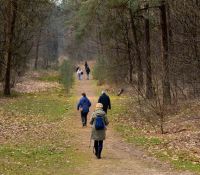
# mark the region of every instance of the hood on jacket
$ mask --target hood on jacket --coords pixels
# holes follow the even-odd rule
[[[97,109],[94,113],[95,113],[95,115],[105,116],[106,113],[101,109]]]

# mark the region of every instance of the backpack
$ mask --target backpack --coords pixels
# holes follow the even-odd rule
[[[95,125],[95,129],[97,130],[101,130],[105,129],[105,125],[103,117],[99,115],[97,115]]]

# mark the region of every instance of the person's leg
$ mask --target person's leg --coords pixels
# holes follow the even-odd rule
[[[94,144],[95,154],[97,157],[98,153],[98,141],[96,140],[94,140]]]
[[[107,115],[107,108],[103,108],[103,110]]]
[[[87,122],[87,114],[89,113],[83,112],[82,117],[83,115],[83,126],[86,126]]]
[[[81,74],[79,72],[78,77],[80,81],[81,79]]]
[[[98,141],[98,159],[101,159],[101,154],[103,147],[103,140],[99,140],[101,141]]]
[[[107,114],[107,109],[105,109],[105,113]]]
[[[82,126],[84,126],[85,120],[84,114],[82,110],[81,113]]]
[[[85,113],[85,126],[87,126],[87,117],[88,113],[89,112]]]

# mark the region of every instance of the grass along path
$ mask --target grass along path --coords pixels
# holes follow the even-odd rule
[[[80,166],[85,163],[87,156],[75,149],[70,141],[74,134],[70,130],[70,118],[73,106],[72,103],[74,102],[72,97],[66,96],[62,88],[57,88],[46,91],[28,94],[21,94],[14,98],[10,99],[3,99],[0,108],[0,145],[1,143],[0,152],[0,174],[9,175],[17,175],[15,174],[23,175],[58,174],[56,175],[76,174],[75,167]]]
[[[171,174],[176,175],[180,174],[181,175],[187,175],[192,174],[187,172],[183,173],[184,172],[177,172],[171,171],[169,166],[161,164],[161,163],[154,160],[150,158],[145,160],[140,157],[145,157],[144,152],[139,151],[131,145],[127,143],[116,133],[112,127],[112,122],[108,129],[106,142],[105,140],[104,144],[104,148],[102,158],[101,160],[96,159],[94,155],[92,155],[92,149],[88,149],[90,134],[90,127],[84,128],[81,127],[80,116],[79,112],[75,111],[73,116],[71,125],[74,127],[72,131],[75,136],[73,141],[77,148],[82,152],[87,155],[88,161],[85,167],[80,167],[78,171],[80,175],[99,175],[103,174],[108,175],[169,175]],[[92,102],[93,106],[91,111],[93,111],[95,105],[97,101],[96,88],[94,84],[93,80],[88,81],[84,80],[82,81],[76,81],[75,85],[74,94],[74,98],[78,100],[80,97],[82,92],[86,92],[87,95]],[[113,105],[113,110],[115,107]]]
[[[109,175],[166,175],[171,174],[175,175],[182,174],[188,175],[191,173],[182,173],[170,171],[168,165],[166,169],[160,164],[152,159],[148,160],[140,159],[146,155],[136,149],[131,145],[127,144],[112,128],[112,122],[108,129],[107,138],[104,146],[103,155],[101,160],[97,160],[92,153],[92,148],[89,149],[90,127],[82,128],[80,120],[80,115],[76,108],[76,104],[82,92],[86,92],[94,107],[97,100],[96,92],[93,81],[82,80],[84,81],[76,81],[74,87],[70,96],[66,96],[65,93],[61,87],[47,90],[43,92],[39,92],[28,94],[21,94],[11,99],[4,99],[0,100],[0,127],[0,174],[9,175],[23,174],[38,175],[42,174],[59,175],[98,175],[102,174]]]

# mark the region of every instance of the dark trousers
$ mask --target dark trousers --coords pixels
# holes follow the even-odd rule
[[[85,126],[87,125],[87,116],[88,112],[85,112],[81,111],[81,115],[82,125]]]
[[[103,110],[107,115],[107,112],[108,108],[103,108]]]
[[[103,140],[98,140],[100,141],[96,140],[94,141],[95,155],[98,157],[96,158],[101,158],[101,154],[103,147]]]

